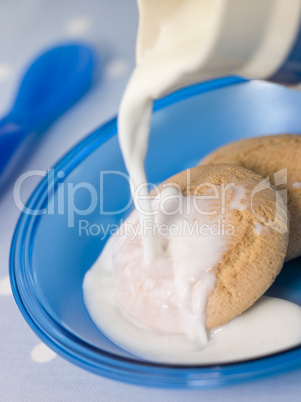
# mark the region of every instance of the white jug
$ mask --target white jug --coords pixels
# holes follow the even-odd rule
[[[301,0],[138,0],[140,18],[137,41],[137,64],[142,63],[154,49],[172,47],[189,47],[193,42],[195,55],[191,62],[191,73],[178,78],[176,87],[168,88],[168,92],[182,86],[214,77],[232,74],[239,75],[249,78],[266,79],[279,82],[293,84],[301,80]]]

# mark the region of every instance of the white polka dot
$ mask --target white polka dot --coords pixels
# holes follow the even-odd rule
[[[67,22],[65,27],[66,31],[69,35],[81,35],[86,33],[90,28],[92,24],[90,19],[86,17],[75,17],[67,21]]]
[[[0,82],[2,82],[9,78],[12,72],[12,69],[10,65],[5,63],[0,63]]]
[[[105,69],[105,75],[109,78],[116,78],[120,77],[126,73],[128,72],[130,67],[128,62],[125,60],[119,59],[121,60],[116,59],[118,60],[114,60],[107,65]]]
[[[34,362],[41,363],[47,362],[51,360],[55,357],[56,357],[56,353],[54,352],[45,345],[46,344],[40,343],[33,348],[31,353],[31,357]]]
[[[4,278],[0,280],[0,295],[11,295],[12,293],[11,287],[10,285],[10,281],[8,276],[5,276]]]

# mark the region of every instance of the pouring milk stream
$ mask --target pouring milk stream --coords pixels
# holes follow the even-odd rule
[[[301,53],[299,59],[291,60],[296,57],[293,46],[301,41],[298,35],[301,11],[301,0],[274,0],[190,0],[138,0],[140,16],[137,43],[137,65],[128,84],[121,103],[118,120],[119,139],[124,159],[133,184],[132,190],[134,201],[137,207],[137,199],[136,195],[139,189],[140,203],[140,222],[142,228],[146,228],[146,222],[154,223],[152,216],[148,213],[152,211],[151,202],[148,198],[147,180],[144,168],[144,160],[146,156],[152,111],[153,101],[177,89],[193,83],[224,75],[235,74],[251,78],[292,80],[291,65],[296,69],[293,79],[298,80],[298,69],[301,65]],[[161,246],[157,234],[152,229],[143,231],[144,262],[149,262],[161,254]]]

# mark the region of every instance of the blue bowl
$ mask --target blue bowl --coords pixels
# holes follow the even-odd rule
[[[233,364],[198,366],[177,366],[149,363],[122,350],[107,339],[96,327],[90,318],[83,302],[82,285],[83,277],[98,256],[108,238],[99,232],[100,225],[116,225],[125,214],[121,210],[131,201],[127,181],[123,175],[112,175],[110,171],[126,172],[116,135],[116,118],[89,136],[68,153],[38,185],[21,216],[15,232],[11,250],[10,275],[14,297],[25,319],[37,335],[53,350],[71,362],[91,372],[117,380],[141,385],[180,388],[211,387],[248,380],[301,367],[301,347],[266,357]],[[254,81],[248,82],[236,77],[227,77],[186,88],[156,102],[146,164],[147,175],[150,182],[157,183],[182,170],[195,165],[205,154],[224,143],[246,137],[287,132],[301,132],[301,93],[277,85]],[[286,266],[269,292],[270,295],[278,296],[301,304],[301,285],[300,260],[295,260]],[[91,205],[91,186],[97,190],[97,205]]]

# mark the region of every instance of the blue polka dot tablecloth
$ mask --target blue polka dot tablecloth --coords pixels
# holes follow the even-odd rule
[[[137,8],[134,0],[16,0],[12,1],[4,0],[0,4],[0,114],[5,115],[12,101],[20,75],[28,63],[46,47],[51,46],[66,39],[82,39],[89,42],[97,49],[99,56],[99,69],[97,82],[85,97],[51,126],[19,173],[34,169],[47,170],[69,149],[82,138],[98,126],[116,114],[125,85],[134,66],[135,40],[137,25]],[[109,380],[84,371],[59,357],[39,340],[27,325],[17,308],[12,295],[8,275],[8,262],[10,245],[14,229],[20,213],[14,202],[12,183],[1,196],[0,201],[0,380],[0,402],[18,401],[22,402],[44,401],[179,401],[275,401],[301,400],[301,369],[287,374],[236,386],[209,390],[184,391],[157,389],[133,386]],[[37,183],[28,179],[22,189],[23,202],[28,198]]]

